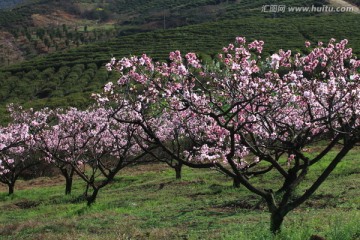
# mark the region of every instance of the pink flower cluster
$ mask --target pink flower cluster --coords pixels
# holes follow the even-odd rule
[[[265,42],[256,40],[247,45],[244,37],[237,37],[235,43],[223,48],[223,54],[219,55],[219,63],[212,66],[203,65],[193,52],[186,54],[184,59],[179,51],[170,52],[170,63],[152,63],[145,66],[136,61],[131,61],[131,70],[127,71],[117,68],[121,75],[118,85],[113,87],[114,93],[106,94],[110,102],[126,103],[127,112],[133,111],[137,114],[126,114],[127,118],[119,117],[117,121],[138,123],[150,136],[147,141],[164,145],[175,138],[186,139],[192,142],[193,147],[185,150],[182,155],[187,161],[228,163],[242,169],[264,159],[271,159],[275,148],[286,152],[289,145],[294,145],[299,151],[326,132],[333,132],[347,134],[352,136],[359,131],[359,110],[360,102],[359,61],[353,58],[351,47],[347,49],[347,39],[337,43],[332,38],[326,47],[321,43],[305,56],[281,50],[271,56],[267,63],[259,61]],[[125,92],[130,86],[136,90],[130,95],[141,95],[141,99],[132,97]],[[256,155],[256,161],[250,161],[246,158],[250,153]],[[306,41],[305,46],[310,48],[311,44]],[[124,65],[121,61],[113,66]],[[129,97],[124,100],[124,95]]]

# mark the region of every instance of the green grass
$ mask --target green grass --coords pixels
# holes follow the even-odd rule
[[[72,196],[63,196],[64,187],[58,178],[52,179],[42,178],[24,182],[19,182],[18,187],[24,190],[16,190],[14,197],[8,197],[5,192],[0,193],[0,239],[7,239],[281,239],[298,240],[309,239],[311,235],[318,235],[330,239],[349,240],[360,239],[360,229],[358,225],[360,221],[360,194],[358,190],[360,169],[358,162],[359,149],[350,153],[310,200],[286,216],[282,233],[274,238],[269,231],[269,216],[264,205],[253,209],[260,200],[244,188],[233,189],[231,180],[213,170],[200,170],[184,168],[182,181],[174,180],[174,171],[160,164],[132,167],[120,173],[113,183],[100,191],[97,202],[89,209],[84,202],[79,202],[78,198],[84,190],[84,184],[79,180],[75,181]],[[270,173],[267,177],[253,179],[255,184],[270,187],[280,184],[278,174]],[[310,173],[307,180],[298,191],[305,190],[326,163],[319,163]],[[336,153],[332,152],[325,158],[326,162]],[[49,186],[53,181],[55,186]]]

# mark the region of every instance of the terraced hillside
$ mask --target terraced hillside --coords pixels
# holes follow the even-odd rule
[[[31,59],[35,56],[61,51],[100,41],[104,41],[117,36],[123,36],[141,32],[145,32],[216,21],[258,16],[259,18],[304,16],[313,15],[318,13],[266,13],[261,11],[263,5],[270,3],[265,0],[257,1],[243,0],[194,0],[188,1],[182,0],[178,1],[168,0],[164,1],[158,0],[147,1],[143,0],[113,0],[101,1],[79,0],[62,1],[54,0],[28,0],[13,9],[0,10],[0,66],[7,66],[24,60]],[[327,4],[325,0],[280,0],[277,4],[292,6],[306,6]],[[7,37],[7,42],[1,39]]]
[[[355,53],[360,53],[360,27],[359,18],[352,15],[339,15],[335,18],[331,16],[313,17],[302,19],[295,18],[277,19],[268,19],[250,18],[234,20],[227,20],[211,23],[207,23],[168,30],[163,30],[126,36],[106,42],[85,46],[62,53],[58,53],[1,69],[0,74],[1,89],[0,100],[3,106],[7,103],[17,101],[28,106],[40,107],[45,106],[59,106],[70,105],[84,106],[88,104],[90,94],[100,90],[102,85],[108,81],[116,79],[116,74],[107,72],[104,66],[112,56],[119,58],[130,55],[146,53],[157,60],[166,59],[169,52],[178,49],[183,52],[196,51],[205,60],[211,59],[223,46],[232,41],[237,36],[245,36],[249,39],[262,39],[266,43],[265,52],[271,53],[278,49],[291,49],[295,51],[304,51],[304,41],[308,40],[313,42],[326,41],[333,37],[340,39],[348,38]]]
[[[114,14],[118,17],[117,22],[97,23],[100,25],[76,25],[77,29],[65,24],[53,28],[34,26],[29,30],[19,34],[18,38],[24,42],[34,40],[41,49],[52,49],[54,53],[49,54],[45,50],[44,55],[37,57],[37,52],[29,49],[31,60],[16,64],[6,64],[0,68],[0,118],[4,118],[5,105],[11,102],[17,102],[26,106],[38,108],[46,106],[54,107],[59,106],[75,106],[82,107],[92,103],[89,99],[91,93],[99,91],[106,82],[116,80],[116,74],[107,72],[103,66],[113,57],[119,58],[126,56],[145,53],[158,60],[166,59],[169,52],[178,49],[184,52],[197,52],[204,61],[210,61],[221,48],[234,40],[235,36],[246,36],[248,40],[261,39],[266,42],[265,51],[268,55],[278,49],[291,49],[295,51],[304,51],[304,41],[308,40],[312,42],[326,41],[333,37],[339,39],[348,38],[355,53],[360,54],[360,23],[359,15],[353,14],[323,14],[299,13],[292,15],[288,12],[282,13],[267,13],[261,12],[261,5],[270,3],[266,1],[224,1],[204,0],[182,1],[169,1],[161,7],[168,9],[160,12],[161,0],[141,1],[87,1],[83,0],[74,5],[64,4],[56,10],[65,12],[65,7],[74,6],[79,10],[79,14],[88,14],[97,7],[103,7],[101,11],[106,11],[112,7]],[[150,26],[145,32],[140,31],[143,25],[133,19],[143,18],[143,24],[150,24],[155,14],[165,24],[178,13],[181,18],[192,11],[200,12],[196,18],[203,14],[200,9],[206,9],[215,14],[217,18],[211,18],[199,20],[200,24],[179,21],[186,26],[170,28],[162,26],[152,31]],[[61,6],[58,1],[40,0],[31,8],[20,7],[16,10],[7,13],[12,14],[20,20],[36,11],[40,11],[39,6],[47,6],[36,16],[46,16],[49,12],[49,6]],[[18,52],[17,58],[27,59],[11,41],[12,37],[5,37],[7,45],[2,45],[0,36],[0,61],[6,51]],[[323,1],[302,0],[290,1],[284,0],[278,2],[287,6],[310,6],[314,4],[323,4]],[[91,19],[85,20],[70,14],[78,24],[93,23]],[[132,32],[130,28],[136,28],[141,33]],[[51,44],[59,44],[57,49]],[[48,46],[44,45],[46,41],[50,42]],[[20,34],[29,35],[24,37]]]

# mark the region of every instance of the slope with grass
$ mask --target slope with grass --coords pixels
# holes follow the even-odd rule
[[[230,179],[213,170],[184,169],[182,181],[174,180],[174,171],[161,164],[153,164],[130,167],[119,175],[114,182],[100,193],[97,202],[89,209],[80,197],[85,188],[80,179],[75,182],[72,196],[63,196],[63,182],[61,178],[43,178],[27,181],[19,181],[15,195],[9,198],[6,194],[6,188],[0,187],[0,239],[7,239],[250,239],[273,239],[272,234],[268,230],[269,216],[263,203],[244,188],[234,189]],[[358,158],[360,149],[356,149],[349,154],[311,199],[287,217],[282,233],[274,239],[308,240],[311,235],[318,235],[330,240],[351,240],[360,238],[360,230],[357,225],[360,220],[360,193],[357,188],[360,184]],[[255,180],[265,187],[272,187],[280,183],[275,172]],[[307,178],[314,179],[318,173],[315,169]],[[326,161],[316,166],[318,170],[325,167]],[[317,151],[317,147],[311,147],[308,154]],[[308,187],[306,181],[301,189]]]

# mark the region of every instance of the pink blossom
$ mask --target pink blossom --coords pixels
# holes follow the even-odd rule
[[[281,58],[278,54],[273,54],[271,57],[271,67],[276,70],[280,67],[279,66]]]

